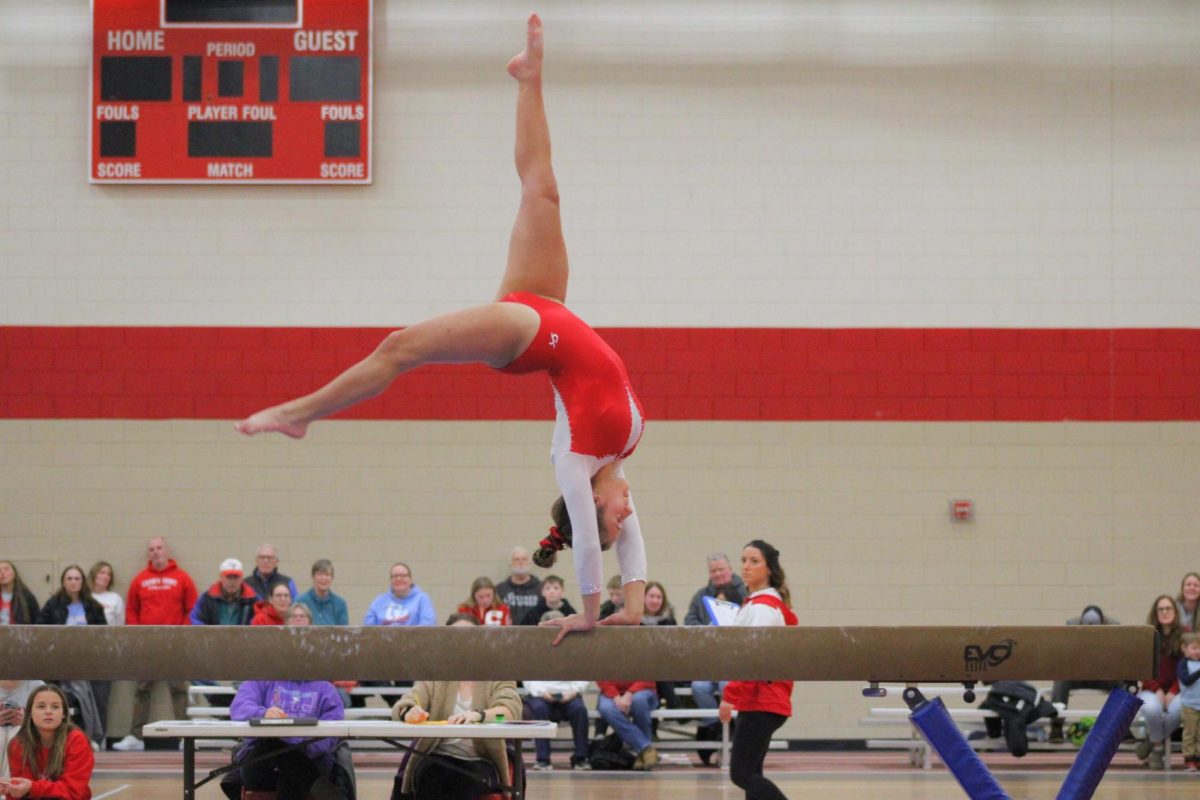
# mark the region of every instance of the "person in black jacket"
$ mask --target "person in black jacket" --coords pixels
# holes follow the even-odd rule
[[[245,581],[241,562],[234,558],[228,558],[220,564],[219,578],[208,590],[199,597],[190,614],[190,620],[192,625],[249,625],[254,615],[254,606],[257,600],[255,592]]]
[[[0,560],[0,624],[36,624],[41,608],[34,594],[25,585],[12,561]]]
[[[67,625],[106,625],[107,622],[103,607],[93,598],[87,584],[83,570],[77,565],[71,565],[65,568],[60,578],[60,589],[47,600],[38,617],[38,624]]]
[[[38,623],[45,625],[108,625],[104,607],[92,597],[83,569],[77,565],[70,565],[64,569],[60,577],[60,589],[48,599],[38,618]],[[104,742],[107,719],[107,709],[110,685],[108,681],[57,681],[78,704],[80,716],[77,720],[90,739],[98,744]]]

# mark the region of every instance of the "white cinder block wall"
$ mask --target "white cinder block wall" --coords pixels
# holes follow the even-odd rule
[[[1200,9],[1169,1],[1039,3],[546,3],[547,95],[572,265],[571,305],[594,325],[621,327],[1196,327],[1200,316]],[[518,196],[511,163],[513,88],[503,63],[521,44],[524,4],[376,2],[375,184],[366,188],[88,186],[86,178],[89,24],[86,7],[66,0],[16,0],[0,6],[0,323],[5,325],[390,326],[492,297]],[[653,421],[630,469],[648,537],[653,576],[665,582],[678,608],[704,579],[703,554],[761,536],[781,542],[801,619],[814,624],[1055,623],[1096,601],[1124,621],[1141,621],[1156,592],[1174,590],[1188,560],[1200,503],[1200,436],[1194,423],[666,423]],[[537,538],[554,485],[545,462],[550,423],[376,422],[323,424],[306,443],[235,440],[225,423],[58,420],[0,421],[0,551],[40,579],[72,562],[108,557],[126,579],[137,568],[144,538],[166,533],[184,565],[205,584],[225,556],[251,560],[258,540],[278,543],[288,572],[302,579],[312,559],[330,555],[356,614],[384,587],[387,562],[408,559],[442,612],[461,600],[475,574],[501,576],[508,547]],[[856,685],[799,686],[792,737],[863,738]],[[965,528],[946,521],[946,500],[965,495],[977,500],[979,519]]]

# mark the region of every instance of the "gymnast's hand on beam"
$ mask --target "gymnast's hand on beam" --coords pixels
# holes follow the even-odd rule
[[[547,627],[556,627],[560,629],[552,645],[558,645],[571,631],[584,632],[591,630],[593,625],[584,614],[577,613],[568,616],[541,622],[538,626]]]
[[[718,713],[718,718],[722,723],[726,723],[730,722],[732,718],[732,714],[734,710],[734,706],[730,703],[722,701],[719,706]]]
[[[614,625],[640,626],[642,620],[642,616],[640,612],[635,612],[628,608],[622,606],[622,608],[604,619],[600,620],[598,624],[603,626]]]

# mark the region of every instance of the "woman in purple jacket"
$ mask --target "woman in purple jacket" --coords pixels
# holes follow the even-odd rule
[[[336,738],[307,739],[299,738],[282,738],[246,739],[246,748],[238,757],[239,762],[252,755],[258,757],[273,751],[281,751],[289,745],[306,742],[303,748],[287,751],[241,767],[242,779],[246,790],[275,791],[280,800],[304,800],[318,779],[329,780],[334,762],[334,752],[340,741]],[[322,720],[344,720],[343,705],[335,687],[329,681],[247,681],[240,684],[230,709],[230,718],[235,721],[244,721],[255,718],[307,717]]]

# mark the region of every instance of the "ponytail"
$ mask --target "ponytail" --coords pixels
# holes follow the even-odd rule
[[[536,565],[545,568],[550,568],[555,564],[557,557],[557,552],[572,544],[572,528],[564,499],[560,495],[551,507],[551,515],[555,525],[550,527],[548,536],[539,542],[539,548],[532,554],[532,559]]]
[[[540,540],[538,549],[532,554],[532,559],[538,567],[549,568],[556,564],[557,552],[573,545],[573,529],[564,498],[560,495],[553,504],[551,510],[551,515],[553,522],[547,537]],[[605,545],[603,536],[604,522],[604,505],[596,505],[597,530],[601,532],[601,550],[607,550],[611,543]]]

